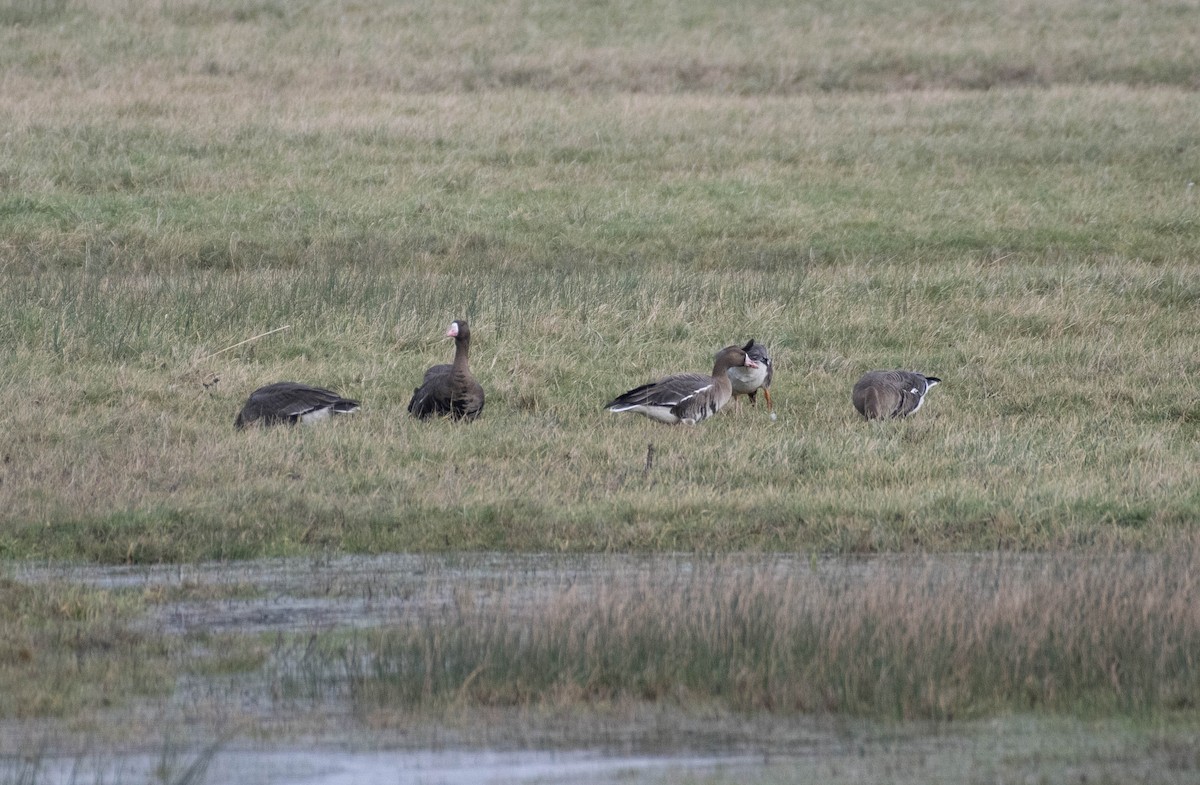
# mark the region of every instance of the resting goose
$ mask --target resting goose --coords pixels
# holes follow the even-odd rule
[[[928,390],[940,382],[939,378],[903,370],[873,370],[863,375],[853,387],[852,401],[857,411],[867,419],[903,417],[913,414],[920,408]]]
[[[466,320],[459,319],[451,323],[446,336],[455,338],[455,356],[452,364],[442,364],[431,367],[426,372],[421,386],[415,389],[413,396],[408,405],[408,411],[422,420],[432,416],[448,415],[453,419],[473,420],[483,411],[485,395],[482,387],[470,372],[468,365],[470,330]]]
[[[717,352],[711,376],[698,373],[675,374],[630,390],[607,404],[605,408],[613,412],[636,412],[660,422],[695,424],[717,413],[732,398],[732,384],[727,371],[735,367],[756,368],[757,364],[741,347],[729,346]]]
[[[235,421],[235,427],[241,429],[256,423],[263,425],[309,423],[329,418],[333,415],[353,412],[359,409],[360,403],[343,397],[332,391],[291,381],[285,381],[264,386],[254,391],[249,397]]]
[[[773,370],[772,362],[764,346],[752,339],[741,349],[758,365],[754,367],[746,366],[737,366],[729,368],[727,372],[731,380],[733,396],[747,395],[752,404],[756,404],[756,396],[759,389],[763,392],[769,412],[773,408],[768,388],[772,380]]]

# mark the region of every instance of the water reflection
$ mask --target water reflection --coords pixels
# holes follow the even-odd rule
[[[483,750],[350,752],[337,750],[250,750],[218,752],[207,759],[183,758],[166,763],[157,755],[132,755],[104,758],[45,759],[21,781],[45,783],[148,783],[186,780],[189,768],[200,782],[210,785],[393,785],[515,785],[541,783],[577,783],[581,785],[605,785],[676,782],[683,778],[691,780],[741,776],[763,765],[762,759],[714,756],[616,756],[590,751],[495,751]],[[7,781],[0,767],[0,782]]]

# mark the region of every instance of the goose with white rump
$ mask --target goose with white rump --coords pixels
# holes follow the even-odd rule
[[[732,368],[755,368],[759,366],[740,346],[727,346],[716,354],[712,374],[690,373],[675,374],[630,390],[604,405],[611,412],[636,412],[657,421],[670,424],[696,424],[715,414],[731,400],[733,391],[728,371]]]
[[[235,421],[235,428],[241,429],[254,424],[265,426],[279,424],[311,423],[356,411],[360,408],[360,402],[346,398],[330,390],[291,381],[283,381],[264,386],[252,392]]]
[[[854,386],[852,392],[852,402],[859,413],[867,420],[905,417],[913,414],[920,409],[928,391],[940,382],[939,378],[904,370],[872,370],[863,375]]]

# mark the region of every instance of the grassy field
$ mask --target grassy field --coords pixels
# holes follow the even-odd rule
[[[236,37],[300,36],[318,50],[333,43],[283,10],[224,17],[216,6],[165,6],[117,30],[118,5],[68,5],[39,25],[6,27],[0,213],[0,340],[6,347],[0,555],[113,561],[248,557],[332,549],[814,549],[842,551],[1062,547],[1095,542],[1155,545],[1192,526],[1200,509],[1198,211],[1192,183],[1200,166],[1196,93],[1165,78],[1146,85],[1083,79],[988,89],[787,91],[702,85],[594,85],[589,72],[558,88],[359,84],[330,50],[300,76],[283,53],[242,70],[208,67],[212,47]],[[707,369],[716,348],[755,336],[776,353],[778,422],[743,405],[692,431],[601,411],[612,395],[668,372]],[[450,359],[445,324],[466,315],[475,327],[474,368],[489,394],[485,418],[469,427],[411,421],[403,407],[426,366]],[[251,389],[286,377],[333,387],[366,403],[360,417],[321,429],[235,434],[231,420]],[[862,424],[847,401],[853,380],[872,367],[910,367],[945,379],[913,422]],[[50,66],[38,44],[78,28],[81,63]],[[353,50],[390,62],[365,31],[377,8],[362,7]],[[696,51],[685,32],[663,21],[664,56]],[[1150,24],[1146,57],[1175,40]],[[752,61],[762,52],[736,36],[727,45]],[[1113,53],[1095,48],[1093,69],[1107,75]],[[477,46],[500,20],[479,19]],[[648,444],[658,460],[644,473]]]
[[[1052,0],[1046,3],[818,2],[363,2],[0,0],[0,517],[0,559],[151,563],[336,552],[443,551],[810,551],[830,553],[1191,549],[1200,519],[1200,110],[1198,3]],[[2,715],[62,715],[130,695],[170,689],[176,651],[132,624],[150,600],[5,582]],[[777,421],[743,403],[693,429],[602,411],[613,395],[669,372],[708,370],[717,349],[755,337],[774,351]],[[413,421],[404,407],[427,366],[451,358],[445,326],[463,316],[473,324],[473,367],[489,396],[482,419],[470,424]],[[334,388],[365,403],[361,413],[321,427],[235,432],[232,419],[253,388],[286,378]],[[866,424],[849,405],[850,387],[863,370],[902,366],[944,379],[912,421]],[[919,691],[862,697],[846,682],[831,710],[895,716],[964,716],[1013,707],[971,688],[949,709]],[[1099,692],[1115,713],[1187,709],[1197,686],[1162,661],[1167,685]],[[105,674],[40,667],[62,652],[127,651]],[[1090,671],[1052,709],[1090,700],[1103,673]],[[1112,625],[1129,608],[1113,605],[1079,625]],[[254,643],[229,644],[236,662],[257,663]],[[908,668],[915,654],[899,645],[879,655]],[[674,632],[646,626],[645,640],[674,647]],[[831,699],[782,690],[795,709]],[[978,687],[992,677],[965,666],[954,673]],[[77,693],[48,689],[73,671]],[[946,609],[924,594],[912,601],[933,613]],[[746,672],[771,677],[775,665],[760,660]],[[1171,645],[1194,646],[1194,624]],[[917,626],[906,635],[955,635]]]

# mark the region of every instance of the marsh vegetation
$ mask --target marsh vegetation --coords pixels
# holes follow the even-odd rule
[[[292,770],[274,756],[303,737],[309,750],[347,751],[387,751],[400,766],[430,749],[595,750],[614,760],[665,755],[683,770],[729,765],[758,781],[794,781],[803,772],[854,782],[852,771],[896,770],[913,777],[953,777],[994,765],[997,778],[1016,775],[1031,750],[1057,750],[1041,761],[1041,772],[1082,771],[1138,782],[1148,766],[1168,766],[1183,782],[1200,778],[1195,738],[1196,653],[1200,626],[1194,553],[1143,554],[833,557],[554,555],[399,555],[158,567],[25,567],[16,574],[30,593],[60,594],[67,579],[75,592],[134,610],[117,621],[76,619],[53,613],[6,618],[5,639],[29,636],[24,667],[5,669],[5,688],[24,683],[25,694],[63,694],[65,725],[3,726],[0,750],[49,748],[70,756],[103,748],[129,765],[172,749],[179,759],[273,760],[272,770]],[[128,688],[149,673],[174,686],[159,696]],[[139,641],[136,661],[124,641]]]

